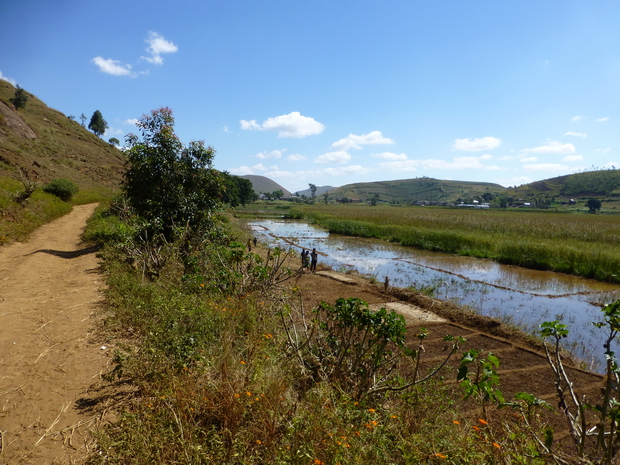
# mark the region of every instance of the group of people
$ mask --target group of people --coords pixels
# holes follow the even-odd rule
[[[309,250],[303,249],[301,253],[301,262],[302,270],[306,270],[309,266],[311,272],[316,272],[316,267],[318,259],[318,253],[314,247],[311,253]]]

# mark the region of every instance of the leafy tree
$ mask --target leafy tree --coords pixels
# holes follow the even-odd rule
[[[376,206],[378,201],[380,198],[379,194],[375,193],[371,198],[370,200],[371,206]]]
[[[85,123],[87,119],[86,114],[85,116],[83,112],[80,117],[81,125],[83,127],[85,127]]]
[[[88,128],[93,131],[93,133],[99,137],[103,135],[108,127],[108,123],[104,120],[100,111],[96,110],[93,114],[89,123]]]
[[[315,184],[310,183],[308,184],[311,191],[311,198],[314,203],[315,197],[316,199],[316,194],[317,188]]]
[[[117,146],[121,143],[120,142],[117,138],[113,137],[114,138],[110,138],[108,142],[113,145]]]
[[[16,110],[19,110],[25,107],[27,101],[29,97],[26,91],[18,85],[17,86],[13,97],[8,100],[14,105]]]
[[[144,219],[151,238],[160,233],[168,241],[174,240],[176,228],[185,228],[188,237],[197,237],[207,232],[213,225],[213,212],[219,207],[223,192],[222,177],[211,165],[216,151],[210,147],[205,147],[203,141],[193,141],[185,148],[173,131],[174,119],[171,109],[164,107],[153,111],[139,120],[136,126],[141,129],[142,139],[132,134],[127,135],[127,145],[128,168],[125,174],[123,189],[130,205],[136,214]]]
[[[589,213],[595,214],[598,209],[599,211],[602,205],[602,204],[600,200],[591,198],[587,201],[585,205],[589,208]]]
[[[223,193],[222,202],[230,204],[233,208],[241,204],[244,206],[255,199],[256,195],[253,189],[252,183],[247,179],[232,175],[224,170],[221,174],[223,178],[224,191]]]

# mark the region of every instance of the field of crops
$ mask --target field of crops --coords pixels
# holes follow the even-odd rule
[[[450,209],[422,207],[402,207],[355,205],[334,205],[317,204],[294,208],[291,212],[292,217],[305,217],[325,227],[332,233],[379,238],[418,248],[491,259],[507,264],[512,264],[537,269],[558,271],[610,282],[620,282],[620,216],[496,210]]]

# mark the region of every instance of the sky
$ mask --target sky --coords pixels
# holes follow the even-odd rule
[[[160,1],[21,0],[0,2],[0,77],[31,92],[51,107],[77,118],[99,110],[110,127],[102,138],[123,140],[128,133],[139,133],[134,122],[156,108],[171,107],[176,120],[175,131],[183,143],[201,139],[217,151],[214,167],[238,175],[251,174],[267,176],[292,192],[307,189],[309,183],[319,186],[426,177],[449,180],[488,182],[511,186],[587,170],[620,167],[620,2],[609,0],[521,0],[517,1],[441,0],[304,0],[190,0]]]

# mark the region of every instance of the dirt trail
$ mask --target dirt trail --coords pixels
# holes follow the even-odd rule
[[[98,419],[82,412],[79,407],[90,386],[98,381],[107,364],[109,350],[94,340],[91,331],[93,327],[96,307],[102,298],[98,291],[103,284],[97,269],[98,264],[94,250],[81,247],[79,237],[96,204],[76,206],[71,213],[37,230],[27,243],[17,243],[0,250],[0,464],[30,464],[77,463],[87,452],[88,436],[87,431]]]

